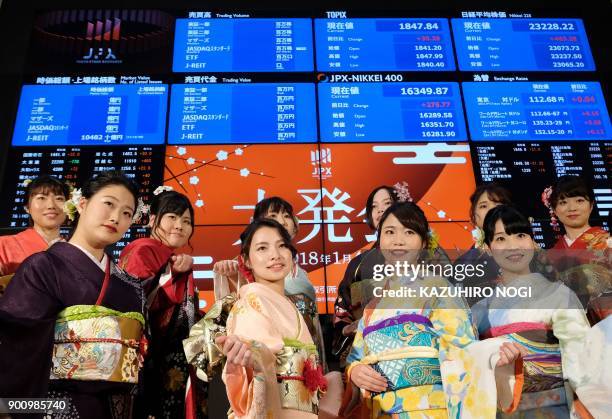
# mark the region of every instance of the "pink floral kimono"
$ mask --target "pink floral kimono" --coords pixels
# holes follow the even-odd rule
[[[227,335],[236,335],[250,344],[258,368],[251,369],[226,363],[223,373],[223,378],[234,417],[259,418],[316,418],[319,410],[319,390],[325,387],[325,380],[320,369],[316,347],[302,317],[292,302],[286,297],[259,283],[251,283],[240,288],[238,301],[234,305],[227,320]]]

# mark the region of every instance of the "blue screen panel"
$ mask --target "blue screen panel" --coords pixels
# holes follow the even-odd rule
[[[430,18],[426,19],[416,18],[394,19],[388,18],[372,19],[367,17],[357,19],[315,19],[315,31],[317,59],[317,70],[322,71],[455,71],[450,32],[447,19]]]
[[[133,84],[125,85],[27,85],[23,86],[12,143],[16,146],[119,145],[164,144],[168,88],[166,84],[144,85]]]
[[[172,86],[169,129],[169,144],[214,144],[237,143],[243,144],[287,142],[317,142],[315,92],[314,84],[306,83],[280,84],[276,83],[254,83],[250,84],[193,84]]]
[[[438,83],[413,82],[415,83],[323,83],[319,85],[319,110],[321,141],[326,142],[426,141],[462,141],[467,139],[463,113],[458,84],[453,82]]]
[[[173,67],[174,72],[302,72],[313,71],[312,28],[311,19],[253,18],[239,19],[177,19],[175,35]]]
[[[595,67],[582,19],[451,19],[458,60],[460,70],[467,71],[594,71]]]
[[[489,83],[465,82],[463,87],[468,123],[472,139],[476,141],[535,140],[597,140],[610,139],[612,135],[610,121],[600,84],[595,82],[493,82]]]

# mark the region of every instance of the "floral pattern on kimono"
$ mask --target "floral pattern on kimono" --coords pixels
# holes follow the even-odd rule
[[[362,363],[371,363],[368,359],[383,359],[394,351],[407,351],[402,376],[407,373],[411,362],[425,356],[439,366],[438,377],[427,384],[411,385],[398,389],[390,376],[386,376],[389,390],[375,396],[363,390],[362,395],[365,402],[355,404],[355,385],[348,384],[342,413],[354,417],[397,418],[405,419],[420,418],[450,418],[473,417],[491,418],[495,416],[495,401],[489,398],[486,389],[472,385],[479,372],[475,367],[474,360],[465,349],[476,340],[469,310],[463,299],[419,296],[418,288],[442,288],[453,287],[446,279],[434,277],[420,277],[413,281],[409,278],[394,278],[387,281],[384,289],[412,288],[417,290],[416,297],[405,299],[386,297],[371,300],[366,307],[358,328],[351,353],[348,358],[350,365],[347,372],[349,383],[352,369]],[[403,323],[404,331],[420,332],[431,338],[418,342],[417,346],[407,347],[390,341],[389,346],[368,344],[368,338],[363,336],[365,330],[399,318]],[[420,322],[407,320],[411,316],[422,319]]]
[[[549,258],[560,274],[560,279],[577,294],[584,307],[588,309],[588,316],[591,324],[595,324],[612,312],[612,253],[610,249],[612,241],[608,232],[599,227],[591,227],[577,238],[570,246],[567,242],[565,236],[560,238],[555,245],[548,253]]]
[[[483,300],[473,307],[474,316],[477,322],[479,333],[484,339],[470,349],[481,364],[481,370],[486,372],[479,385],[498,389],[496,394],[501,417],[522,418],[548,417],[553,418],[568,418],[572,407],[572,398],[566,396],[587,380],[581,359],[583,355],[589,324],[576,295],[567,287],[558,281],[550,281],[540,274],[534,273],[513,280],[509,285],[499,283],[497,287],[530,287],[532,296],[528,298],[503,299],[499,297],[491,297]],[[518,359],[512,364],[498,368],[494,368],[499,358],[499,348],[505,342],[517,342],[527,350],[528,355]]]
[[[239,293],[240,298],[234,305],[227,321],[227,335],[236,335],[250,344],[255,362],[260,366],[257,370],[231,364],[225,364],[223,378],[232,410],[231,417],[288,419],[293,418],[307,418],[314,419],[318,415],[304,411],[282,408],[283,398],[292,397],[298,403],[306,404],[314,402],[312,393],[306,390],[304,386],[298,387],[297,393],[286,394],[283,390],[287,389],[277,379],[277,369],[283,365],[280,357],[285,352],[288,341],[297,342],[306,346],[310,345],[314,348],[313,341],[302,317],[292,302],[286,297],[259,283],[251,283],[240,288]]]
[[[199,318],[198,304],[192,272],[173,273],[170,264],[170,259],[175,251],[157,240],[150,238],[143,238],[131,242],[122,252],[119,263],[127,272],[143,281],[148,286],[149,313],[151,333],[151,340],[144,370],[144,393],[138,404],[142,410],[156,417],[165,418],[184,417],[191,419],[206,417],[206,404],[207,384],[195,378],[195,370],[187,363],[181,342],[189,335],[189,330]]]

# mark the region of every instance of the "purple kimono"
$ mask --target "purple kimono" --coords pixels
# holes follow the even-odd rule
[[[50,397],[66,399],[70,407],[54,417],[87,418],[127,418],[132,416],[132,402],[137,386],[140,367],[146,345],[143,339],[145,301],[141,282],[127,275],[110,262],[105,273],[85,252],[68,243],[62,242],[53,245],[47,251],[34,254],[25,260],[16,273],[0,302],[0,397]]]

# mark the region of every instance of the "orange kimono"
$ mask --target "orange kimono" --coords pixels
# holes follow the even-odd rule
[[[4,236],[0,236],[0,296],[2,296],[13,275],[24,260],[31,255],[48,249],[49,245],[45,239],[37,232],[32,227],[24,231],[14,235]]]
[[[32,227],[17,234],[8,236],[0,236],[0,276],[14,274],[21,263],[28,257],[35,253],[46,250],[49,246],[46,240],[37,232]]]
[[[317,351],[305,322],[293,303],[289,299],[266,286],[258,283],[251,283],[240,288],[239,293],[239,300],[235,303],[227,320],[227,335],[236,335],[251,345],[254,361],[259,366],[253,369],[226,363],[223,373],[223,378],[234,417],[288,419],[317,418],[319,398],[317,384],[322,378],[322,371],[316,368],[318,361]],[[313,385],[312,376],[316,378]]]

